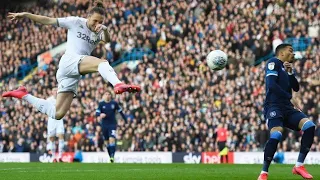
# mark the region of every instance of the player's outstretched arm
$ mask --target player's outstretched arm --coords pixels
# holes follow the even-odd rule
[[[9,18],[16,23],[19,19],[26,18],[28,18],[35,22],[45,25],[57,25],[57,20],[58,19],[45,16],[37,15],[26,12],[18,13],[10,13],[9,11],[8,18]]]

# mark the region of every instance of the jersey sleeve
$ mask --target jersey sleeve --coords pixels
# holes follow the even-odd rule
[[[118,112],[122,112],[122,108],[116,101],[115,105],[116,109]]]
[[[96,110],[96,116],[100,116],[101,112],[101,103],[99,103],[98,108]]]
[[[53,97],[49,97],[48,99],[47,97],[47,101],[51,102],[50,103],[55,105],[56,101]]]
[[[279,68],[279,64],[277,64],[274,60],[273,62],[272,60],[268,62],[266,66],[266,77],[271,76],[278,76],[278,72],[280,67]]]
[[[75,26],[76,22],[78,19],[78,17],[70,16],[71,17],[57,18],[57,24],[59,27],[63,27],[69,29],[70,29]]]

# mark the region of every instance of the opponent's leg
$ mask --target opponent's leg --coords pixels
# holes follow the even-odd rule
[[[299,125],[299,130],[300,128],[303,132],[302,138],[301,141],[301,146],[299,154],[298,159],[295,166],[292,171],[294,175],[295,174],[300,175],[304,178],[307,179],[311,179],[313,178],[311,174],[308,173],[304,166],[304,161],[313,143],[315,131],[315,125],[312,121],[307,118],[304,118],[300,120]]]
[[[110,162],[113,163],[114,161],[114,159],[116,148],[115,138],[111,137],[109,139],[108,147],[108,151],[110,158]]]
[[[271,162],[272,162],[275,152],[276,152],[279,141],[282,139],[282,135],[283,129],[282,127],[275,127],[271,129],[270,134],[270,138],[267,143],[265,147],[264,154],[264,163],[262,171],[264,172],[268,172],[268,168],[269,168]]]
[[[123,83],[118,79],[117,75],[114,70],[106,60],[104,60],[91,56],[85,56],[81,61],[79,65],[79,70],[80,74],[86,74],[95,72],[99,72],[105,81],[108,81],[114,86],[116,94],[120,94],[124,92],[138,92],[142,89],[138,86],[134,85],[127,85]]]
[[[306,118],[305,118],[301,120],[299,124],[299,128],[304,132],[301,141],[301,146],[299,155],[298,160],[296,165],[298,166],[303,165],[303,163],[313,143],[314,136],[315,132],[315,124],[310,120]]]
[[[270,138],[267,143],[265,147],[264,154],[264,162],[262,170],[259,177],[258,176],[258,180],[267,180],[268,176],[268,170],[271,163],[273,159],[275,152],[276,152],[279,141],[282,139],[282,135],[283,129],[281,126],[276,126],[278,127],[273,127],[270,131]]]

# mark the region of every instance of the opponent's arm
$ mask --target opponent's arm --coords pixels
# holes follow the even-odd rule
[[[101,107],[99,102],[98,108],[96,110],[96,116],[99,117],[101,113],[101,108],[99,107]]]
[[[116,106],[117,109],[120,114],[125,122],[126,123],[127,123],[127,119],[124,113],[123,112],[123,111],[120,105],[117,103]]]
[[[291,102],[295,108],[302,112],[302,109],[300,105],[299,104],[298,100],[294,98],[293,99],[292,97]],[[294,96],[293,95],[293,97],[294,97]]]
[[[125,115],[122,110],[119,112],[123,119],[124,119],[125,123],[127,123],[127,119]]]
[[[106,114],[100,111],[103,109],[101,108],[102,104],[100,102],[99,105],[96,111],[96,116],[98,117],[105,118],[106,116]]]
[[[289,80],[291,86],[294,91],[297,92],[299,91],[299,84],[294,74],[290,74],[292,75],[289,74]]]
[[[298,92],[299,90],[299,84],[295,76],[293,68],[293,64],[288,62],[285,62],[284,65],[285,69],[288,74],[289,78],[289,82],[292,88],[295,92]]]
[[[28,18],[33,21],[44,25],[57,25],[57,18],[53,18],[45,16],[37,15],[26,12],[21,12],[23,13],[9,13],[8,16],[13,21],[15,21],[15,23],[20,19],[24,18]]]
[[[266,77],[266,81],[267,85],[269,88],[269,90],[276,94],[279,97],[283,97],[291,99],[292,97],[292,95],[287,92],[283,90],[282,89],[277,83],[276,80],[277,80],[277,76],[274,75],[270,75]]]

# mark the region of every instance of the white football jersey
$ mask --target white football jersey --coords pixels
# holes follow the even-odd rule
[[[67,38],[67,43],[66,54],[88,55],[90,55],[100,41],[101,39],[101,33],[99,34],[92,31],[88,28],[87,23],[87,19],[79,17],[70,16],[70,17],[61,18],[57,18],[57,23],[59,27],[63,27],[68,29]]]
[[[56,101],[55,97],[51,96],[48,98],[47,99],[51,104],[56,105]]]

